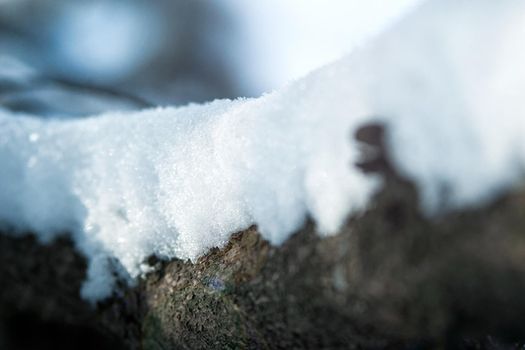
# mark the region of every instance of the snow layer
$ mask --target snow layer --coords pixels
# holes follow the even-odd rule
[[[390,149],[396,165],[420,187],[426,212],[482,203],[504,189],[521,182],[525,160],[524,122],[525,102],[525,3],[517,0],[436,0],[427,2],[395,26],[353,54],[277,92],[256,99],[214,102],[204,105],[148,110],[132,114],[112,113],[81,120],[43,120],[0,112],[0,221],[18,231],[33,230],[44,243],[62,232],[71,232],[77,246],[89,259],[88,277],[81,294],[91,301],[109,296],[114,284],[113,270],[131,280],[148,269],[141,263],[150,255],[196,259],[210,247],[224,245],[230,234],[256,223],[265,238],[278,245],[303,224],[307,216],[313,217],[322,233],[335,233],[348,215],[364,208],[379,181],[363,174],[354,167],[358,147],[350,137],[357,127],[374,119],[388,124]]]

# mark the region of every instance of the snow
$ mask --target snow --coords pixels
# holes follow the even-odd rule
[[[389,127],[389,149],[396,166],[420,188],[424,209],[430,216],[448,209],[481,204],[522,181],[525,162],[524,122],[525,85],[525,3],[517,0],[433,0],[425,4],[354,53],[276,92],[254,99],[224,100],[178,108],[161,108],[132,113],[113,112],[80,120],[44,120],[0,111],[0,221],[17,234],[32,231],[45,243],[61,233],[70,232],[78,249],[89,258],[88,277],[81,294],[92,302],[111,295],[115,282],[114,271],[131,282],[149,268],[142,262],[153,253],[163,258],[196,259],[211,247],[224,245],[230,234],[256,224],[264,237],[276,245],[283,242],[312,216],[321,234],[336,233],[348,215],[363,210],[380,183],[379,178],[366,175],[353,166],[358,157],[358,146],[350,137],[359,126],[371,121],[381,121]]]
[[[236,71],[240,73],[243,90],[258,93],[278,88],[291,81],[301,78],[322,65],[340,58],[362,44],[416,5],[421,0],[330,0],[326,1],[310,0],[224,0],[219,3],[231,14],[234,21],[240,29],[238,37],[226,51],[233,53],[231,59],[236,62]]]

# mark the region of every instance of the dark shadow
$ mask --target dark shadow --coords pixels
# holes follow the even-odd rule
[[[110,349],[114,350],[125,349],[124,345],[111,336],[93,328],[81,325],[76,325],[43,320],[34,314],[28,313],[18,313],[11,316],[6,322],[5,333],[6,337],[5,342],[8,350],[44,350],[48,349],[59,350],[63,349],[66,350],[75,349],[80,350],[84,349],[89,350],[95,349],[99,350]]]

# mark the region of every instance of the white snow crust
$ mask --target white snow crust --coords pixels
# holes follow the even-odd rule
[[[389,126],[389,148],[396,167],[419,186],[426,213],[485,203],[501,191],[522,183],[525,160],[525,2],[518,0],[430,0],[352,54],[276,92],[254,99],[224,100],[178,108],[161,108],[132,113],[111,113],[80,120],[44,120],[0,111],[0,222],[17,235],[29,231],[36,233],[42,242],[50,242],[57,234],[69,232],[79,250],[89,258],[88,277],[81,294],[92,302],[110,295],[115,285],[114,271],[130,281],[149,269],[142,263],[150,255],[195,259],[212,247],[224,245],[230,234],[256,224],[265,238],[277,245],[302,226],[308,216],[313,218],[322,234],[335,233],[348,216],[364,208],[380,179],[363,174],[353,164],[357,161],[358,147],[351,137],[361,124],[377,120]]]

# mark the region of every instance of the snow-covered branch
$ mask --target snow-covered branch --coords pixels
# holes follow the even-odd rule
[[[231,234],[256,224],[265,239],[279,245],[312,217],[320,233],[336,233],[349,215],[365,208],[381,178],[363,174],[356,166],[360,147],[351,137],[358,127],[369,122],[383,123],[388,129],[388,152],[400,174],[414,181],[423,198],[423,210],[431,215],[462,206],[479,205],[522,180],[525,157],[525,68],[525,4],[518,1],[471,1],[435,0],[426,3],[371,42],[346,57],[282,89],[256,99],[212,102],[204,105],[153,109],[135,113],[111,113],[78,120],[46,120],[0,112],[0,221],[15,232],[34,231],[43,242],[68,231],[79,250],[89,258],[88,280],[83,289],[83,296],[94,301],[109,296],[114,284],[113,270],[131,280],[149,269],[143,262],[151,255],[195,259],[214,247],[224,245]]]

